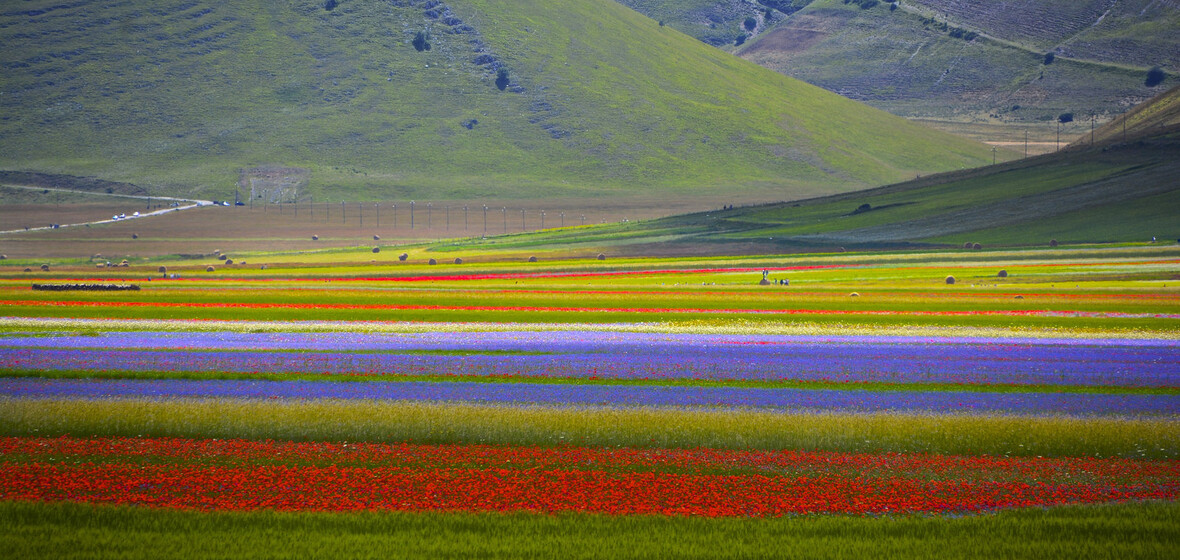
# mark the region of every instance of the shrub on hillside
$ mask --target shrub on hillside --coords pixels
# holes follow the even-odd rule
[[[1156,86],[1163,82],[1166,77],[1165,72],[1158,66],[1149,69],[1145,82],[1145,86],[1150,87]]]
[[[412,41],[413,47],[419,52],[428,51],[432,48],[429,42],[430,37],[428,32],[419,30]]]
[[[1049,52],[1044,55],[1043,64],[1048,65],[1053,63],[1055,59],[1055,53]]]
[[[1073,113],[1064,113],[1058,116],[1058,122],[1063,123],[1068,123],[1074,121]]]
[[[757,20],[753,17],[746,17],[743,23],[744,28],[748,31],[752,31],[756,28],[757,24]]]
[[[495,83],[496,87],[501,90],[505,90],[510,83],[509,76],[509,71],[504,67],[500,67],[497,71],[497,77]]]
[[[338,6],[338,0],[326,0],[323,6],[326,11],[331,11]]]

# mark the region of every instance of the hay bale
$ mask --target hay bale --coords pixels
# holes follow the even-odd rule
[[[965,242],[964,244],[964,248],[967,249],[972,249],[974,244],[972,243],[974,242]]]
[[[100,269],[105,268],[106,265],[103,263],[96,263],[95,267]]]
[[[597,260],[604,260],[606,259],[606,255],[602,253],[599,253],[597,256]]]
[[[1016,299],[1023,299],[1025,298],[1021,295],[1017,295],[1013,298]]]
[[[956,280],[954,276],[947,276],[945,280],[946,285],[951,285],[955,284]]]
[[[538,261],[537,257],[534,256],[530,256],[527,260],[527,262],[533,263],[538,262]]]
[[[374,241],[378,241],[381,239],[380,236],[375,234],[374,236],[373,234],[373,239]]]
[[[759,285],[763,285],[763,286],[772,284],[773,283],[766,278],[762,278],[759,282]]]
[[[133,233],[132,235],[132,239],[138,239],[139,237],[137,233]]]
[[[838,247],[837,250],[838,253],[845,253],[846,251],[847,250],[843,247]]]
[[[220,249],[215,249],[212,254],[214,255],[218,255],[221,253]]]
[[[463,264],[463,262],[462,258],[460,258],[456,257],[454,260],[454,264],[459,265],[459,264]]]
[[[227,259],[225,262],[226,265],[233,265],[234,263],[235,262],[231,259]]]
[[[32,272],[32,269],[27,267],[24,270],[24,272]]]
[[[399,255],[398,260],[401,261],[405,261],[408,259],[408,255],[407,253],[403,253]]]
[[[207,272],[214,272],[215,270],[216,269],[212,266],[207,266],[206,271]]]
[[[218,256],[218,260],[222,260],[223,261],[227,259],[228,258],[227,255],[226,255],[223,254]]]
[[[167,272],[167,268],[164,266],[159,266],[157,270],[159,272],[157,273],[166,274]]]
[[[850,297],[860,297],[860,294],[856,292],[852,292],[851,294],[850,292]]]
[[[982,245],[978,243],[974,243],[972,248],[975,250],[980,250],[982,249]]]
[[[1056,248],[1059,244],[1057,240],[1055,239],[1051,239],[1048,246]]]
[[[49,271],[50,268],[48,264],[42,264],[39,268],[43,271]]]
[[[378,247],[373,247],[371,251],[372,253],[377,254],[375,253],[380,253],[380,248]]]
[[[314,241],[318,241],[319,237],[318,235],[312,235],[311,238]]]
[[[437,260],[433,258],[430,258],[428,262],[429,265],[437,265]]]
[[[5,260],[7,259],[7,255],[5,254],[0,254],[0,260]]]
[[[997,275],[1000,278],[1004,278],[1008,277],[1008,274],[1006,270],[1000,270]]]

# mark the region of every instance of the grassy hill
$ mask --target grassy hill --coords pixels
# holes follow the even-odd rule
[[[452,199],[660,195],[767,200],[846,191],[935,171],[976,166],[989,160],[990,151],[978,144],[926,129],[735,58],[620,5],[586,0],[399,0],[342,0],[330,9],[322,0],[207,2],[180,0],[102,2],[30,0],[0,10],[0,65],[4,70],[0,91],[0,169],[79,175],[136,183],[153,193],[228,198],[238,182],[249,187],[243,169],[297,176],[288,186],[268,190],[271,200]]]
[[[1079,118],[1096,115],[1100,123],[1178,83],[1173,75],[1154,87],[1145,86],[1147,70],[1157,64],[1174,64],[1171,53],[1180,52],[1180,9],[1163,8],[1161,28],[1152,33],[1140,18],[1111,13],[1105,18],[1106,49],[1082,38],[1100,33],[1097,29],[1075,29],[1091,15],[1059,4],[1094,6],[1095,2],[1006,4],[908,1],[893,11],[881,4],[869,10],[837,0],[817,0],[740,50],[741,57],[902,116],[937,120],[1025,126],[1042,139],[1055,128],[1055,118],[1066,112]],[[1089,129],[1078,122],[1065,130],[1069,138]],[[978,9],[950,10],[970,4]],[[1055,53],[1048,65],[1046,54]]]
[[[659,0],[626,0],[627,4],[670,25],[769,68],[903,116],[920,119],[939,128],[1023,150],[1031,139],[1031,153],[1041,153],[1057,148],[1057,117],[1068,112],[1076,117],[1061,130],[1065,143],[1089,130],[1091,116],[1101,123],[1177,84],[1176,72],[1180,69],[1180,10],[1173,1],[1048,0],[1036,2],[982,2],[970,0],[906,0],[902,2],[831,0],[801,0],[740,3],[749,14],[735,10],[729,0],[674,2]],[[1151,87],[1145,85],[1148,69],[1159,66],[1165,71],[1165,82]],[[735,33],[751,35],[740,47],[716,41],[719,33],[732,40]],[[759,23],[752,32],[745,32],[740,23],[752,13]],[[766,7],[775,7],[769,20],[764,16]]]
[[[768,254],[790,252],[952,246],[979,243],[984,246],[1047,246],[1053,239],[1063,244],[1107,242],[1145,242],[1155,237],[1168,243],[1180,237],[1180,131],[1173,128],[1162,134],[1132,136],[1129,141],[1079,145],[1059,152],[976,169],[941,174],[869,190],[805,200],[698,213],[647,221],[580,228],[567,228],[473,242],[509,250],[566,254],[605,251],[615,255],[689,255]]]
[[[1105,144],[1125,142],[1139,138],[1157,136],[1169,131],[1180,131],[1180,85],[1157,96],[1148,102],[1135,107],[1095,131],[1093,137],[1085,137],[1075,142],[1074,147],[1084,147],[1089,144]]]

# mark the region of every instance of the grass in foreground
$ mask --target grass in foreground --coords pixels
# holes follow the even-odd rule
[[[253,558],[530,557],[663,558],[770,557],[814,558],[857,557],[953,558],[968,557],[1041,558],[1155,558],[1168,556],[1179,545],[1180,505],[1173,503],[1139,503],[1015,510],[956,518],[929,516],[868,517],[818,516],[765,519],[711,519],[676,517],[571,515],[429,513],[425,514],[381,513],[343,514],[254,512],[250,513],[211,513],[59,503],[53,504],[0,502],[0,546],[13,558],[156,558],[162,554],[187,558]]]

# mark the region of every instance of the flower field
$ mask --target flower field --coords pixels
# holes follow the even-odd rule
[[[228,514],[237,528],[269,523],[392,523],[408,534],[422,523],[447,532],[457,524],[521,536],[569,518],[609,533],[643,525],[672,551],[691,534],[741,530],[765,537],[835,526],[842,536],[823,550],[865,547],[882,523],[919,524],[927,536],[987,522],[1045,539],[1051,530],[1026,511],[1046,510],[1118,533],[1121,519],[1139,519],[1140,536],[1121,539],[1129,556],[1148,555],[1175,543],[1180,489],[1180,298],[1176,298],[1180,253],[1132,248],[1003,254],[989,258],[914,254],[769,259],[766,263],[655,260],[524,269],[493,262],[450,272],[408,267],[396,274],[360,263],[326,269],[296,264],[189,279],[152,279],[133,292],[32,291],[24,277],[0,272],[0,520],[16,530],[68,540],[89,519],[114,532],[153,523],[143,512],[171,512],[159,539],[182,539]],[[1096,536],[1056,555],[1087,554],[1107,537]],[[756,286],[762,270],[790,277],[789,285]],[[1003,536],[973,535],[992,551],[1006,550]],[[58,282],[89,282],[81,270],[62,272]],[[576,545],[588,546],[599,537],[573,531]],[[259,535],[242,533],[229,539],[248,543]],[[953,285],[941,281],[950,272],[963,280]]]

